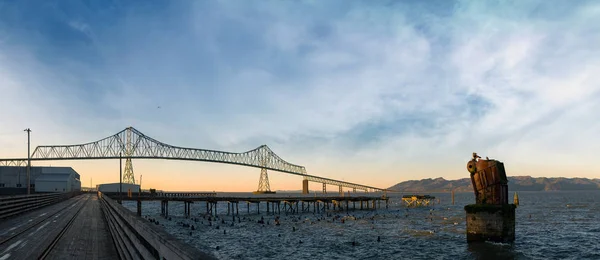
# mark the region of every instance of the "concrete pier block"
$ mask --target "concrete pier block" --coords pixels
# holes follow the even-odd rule
[[[482,242],[487,241],[507,243],[515,241],[515,210],[516,206],[513,204],[495,205],[491,204],[471,204],[466,206],[465,205],[467,230],[467,242]]]

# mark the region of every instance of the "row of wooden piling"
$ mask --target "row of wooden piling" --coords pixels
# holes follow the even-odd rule
[[[323,213],[330,210],[336,211],[363,210],[376,210],[382,207],[381,202],[384,201],[386,210],[389,208],[388,199],[386,198],[352,199],[351,198],[344,200],[322,200],[318,199],[302,200],[246,200],[235,200],[227,201],[227,211],[226,215],[239,215],[239,202],[245,202],[247,215],[251,213],[250,208],[250,204],[256,204],[256,213],[260,215],[261,207],[261,202],[266,202],[266,214],[281,214],[283,210],[283,214],[311,213]],[[184,217],[191,217],[191,204],[195,202],[191,200],[161,200],[161,215],[165,217],[169,217],[169,211],[168,207],[169,201],[182,201],[184,204]],[[218,214],[217,210],[218,202],[224,202],[217,200],[205,200],[206,204],[206,214],[215,216]],[[137,214],[141,216],[142,209],[141,200],[137,200]]]

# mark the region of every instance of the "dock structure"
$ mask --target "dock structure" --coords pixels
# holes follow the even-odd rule
[[[402,200],[405,204],[406,207],[412,207],[429,206],[429,205],[433,206],[435,203],[435,198],[434,196],[426,195],[403,195]]]
[[[137,201],[137,215],[142,216],[142,201],[161,201],[161,215],[165,218],[169,216],[169,202],[180,202],[184,203],[184,217],[188,218],[192,216],[191,207],[191,203],[205,202],[206,206],[205,214],[209,215],[226,214],[234,217],[239,215],[239,203],[246,204],[246,210],[247,214],[251,214],[250,205],[253,204],[257,214],[263,213],[276,215],[277,214],[318,213],[324,213],[328,211],[373,210],[379,209],[383,206],[389,208],[389,199],[386,195],[379,196],[375,195],[349,196],[304,196],[296,195],[265,197],[259,196],[245,197],[223,196],[218,196],[214,193],[148,193],[120,195],[117,193],[105,194],[116,200],[127,201]],[[217,212],[217,208],[218,203],[227,203],[227,212]]]

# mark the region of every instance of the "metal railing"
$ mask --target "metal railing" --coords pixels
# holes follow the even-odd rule
[[[45,194],[23,195],[3,197],[0,197],[0,219],[3,219],[27,212],[65,200],[79,194],[78,192],[69,192],[65,193],[53,193]]]

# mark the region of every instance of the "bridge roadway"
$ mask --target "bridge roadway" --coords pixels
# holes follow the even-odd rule
[[[0,260],[11,259],[119,259],[118,255],[102,212],[98,198],[95,194],[84,194],[59,203],[26,213],[0,222]]]

